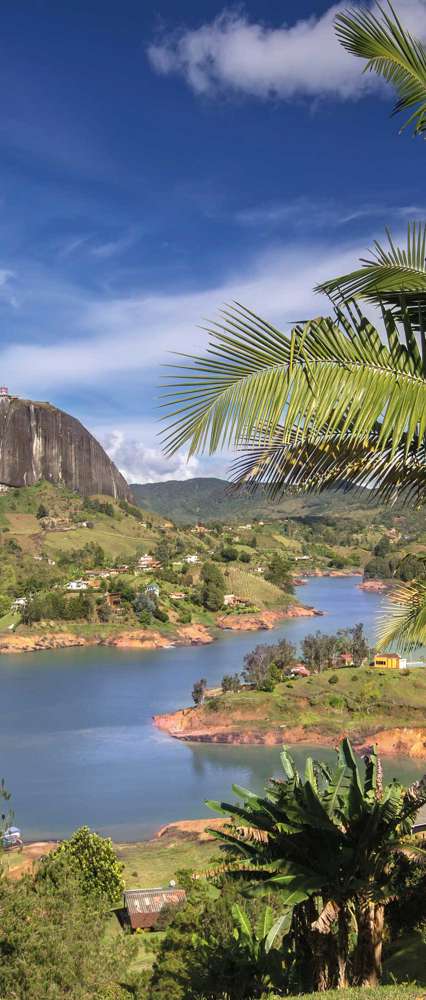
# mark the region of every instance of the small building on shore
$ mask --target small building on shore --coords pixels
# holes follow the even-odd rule
[[[154,928],[163,909],[170,907],[177,907],[185,901],[186,893],[184,889],[179,889],[172,885],[166,888],[132,889],[124,892],[124,904],[132,931],[139,929],[150,929]]]
[[[293,666],[290,671],[290,678],[301,677],[310,677],[310,672],[303,663],[298,663]]]
[[[398,669],[403,670],[407,668],[407,662],[406,658],[401,658],[397,653],[384,652],[374,654],[374,666],[380,669]]]

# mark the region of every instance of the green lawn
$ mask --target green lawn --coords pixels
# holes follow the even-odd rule
[[[10,612],[0,617],[0,632],[8,630],[10,625],[17,625],[20,621],[20,615],[15,613]]]
[[[131,888],[141,887],[148,888],[167,885],[179,870],[202,870],[209,866],[212,858],[218,853],[217,844],[213,841],[201,841],[190,835],[177,834],[172,831],[157,839],[151,841],[131,844],[116,844],[117,855],[124,864],[124,875],[126,887]]]
[[[380,987],[374,989],[356,988],[352,988],[345,990],[334,991],[329,991],[325,994],[326,1000],[423,1000],[422,994],[418,986],[407,986],[398,985],[394,986]],[[298,995],[298,1000],[318,1000],[319,993],[309,993],[311,994]]]
[[[410,981],[414,978],[423,989],[426,997],[426,942],[419,933],[413,932],[412,934],[403,936],[386,948],[383,979],[388,982],[401,981]]]

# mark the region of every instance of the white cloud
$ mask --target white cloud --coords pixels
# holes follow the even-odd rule
[[[113,299],[89,300],[71,294],[72,290],[49,288],[44,307],[46,313],[54,309],[54,325],[70,332],[60,341],[46,343],[45,339],[11,343],[0,352],[1,367],[14,391],[40,399],[41,393],[66,387],[104,385],[115,376],[139,376],[141,386],[153,378],[152,369],[173,360],[172,353],[176,351],[198,351],[204,349],[208,336],[199,326],[215,319],[224,304],[237,299],[278,325],[285,325],[328,308],[327,303],[312,291],[315,284],[326,277],[352,269],[355,261],[365,249],[365,242],[354,244],[335,241],[331,247],[313,239],[307,246],[278,246],[255,258],[243,274],[232,275],[223,283],[211,288],[177,294],[146,293]],[[25,303],[24,321],[35,305],[30,296]]]
[[[34,398],[69,387],[107,386],[110,379],[127,376],[133,380],[140,378],[140,387],[161,377],[152,370],[175,359],[172,355],[175,351],[198,352],[206,347],[209,335],[199,326],[217,318],[219,309],[226,303],[238,300],[281,327],[328,309],[328,303],[312,291],[319,280],[353,269],[354,263],[365,250],[365,240],[355,243],[334,240],[333,247],[312,238],[308,245],[276,246],[263,255],[254,258],[243,274],[232,275],[224,282],[211,288],[177,294],[147,293],[113,299],[89,300],[72,294],[72,289],[61,286],[57,289],[47,286],[45,302],[38,300],[56,328],[69,330],[67,337],[48,343],[42,335],[23,342],[12,342],[0,352],[1,368],[14,391]],[[35,304],[30,296],[21,307],[23,324],[30,317]]]
[[[393,216],[402,219],[422,219],[425,214],[425,208],[418,205],[405,205],[397,206],[386,202],[366,203],[352,206],[343,204],[331,199],[322,201],[304,196],[290,200],[263,202],[237,210],[233,217],[238,224],[247,227],[261,227],[269,229],[279,228],[287,224],[296,230],[305,231],[308,223],[311,230],[315,229],[325,231],[342,226],[357,220],[377,218],[388,219]]]
[[[180,452],[171,457],[166,457],[160,447],[148,446],[137,438],[128,436],[121,430],[113,430],[101,436],[101,443],[111,458],[123,474],[129,483],[147,483],[171,480],[186,480],[202,474],[199,460],[194,457],[188,458]]]
[[[356,98],[382,85],[373,74],[362,74],[363,63],[346,52],[336,39],[333,23],[336,13],[342,9],[340,4],[331,6],[322,16],[303,19],[290,26],[285,24],[277,28],[254,22],[239,10],[226,9],[213,21],[198,28],[174,32],[148,47],[148,57],[154,69],[161,74],[180,74],[196,93],[208,95],[222,92],[253,95],[260,98],[273,98],[289,99],[299,96],[309,97],[328,96],[344,99]],[[409,29],[425,37],[426,0],[399,0],[398,11]]]

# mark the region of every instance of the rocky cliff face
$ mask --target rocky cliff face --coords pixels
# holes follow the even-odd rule
[[[31,485],[43,479],[58,484],[62,484],[84,495],[107,494],[119,499],[131,499],[131,493],[124,478],[96,440],[77,419],[45,402],[35,402],[9,396],[0,398],[0,483],[15,487]]]

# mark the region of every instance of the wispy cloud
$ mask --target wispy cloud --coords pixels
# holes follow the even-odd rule
[[[142,292],[138,295],[99,299],[86,296],[80,290],[64,285],[57,287],[47,278],[43,294],[43,281],[39,274],[35,294],[27,294],[20,311],[21,328],[31,325],[32,337],[21,340],[19,336],[0,353],[1,366],[14,390],[34,396],[69,387],[100,386],[125,375],[143,386],[153,381],[155,367],[171,358],[170,352],[181,350],[198,352],[207,342],[207,334],[198,326],[208,318],[213,320],[224,303],[236,300],[243,302],[278,325],[286,325],[329,307],[311,289],[325,276],[349,270],[365,247],[365,241],[333,241],[333,246],[312,238],[308,244],[276,246],[251,261],[242,272],[231,275],[218,286],[176,294]],[[61,341],[49,340],[47,334],[50,330],[66,329],[70,332]]]
[[[373,218],[388,220],[391,216],[401,219],[416,219],[424,217],[425,208],[418,205],[397,205],[386,202],[371,202],[351,207],[331,199],[323,201],[306,197],[300,197],[290,200],[264,202],[238,210],[233,217],[238,224],[249,227],[261,227],[265,229],[283,228],[285,225],[294,230],[307,232],[343,226],[353,222]]]
[[[222,93],[250,95],[265,99],[270,98],[289,99],[299,96],[310,98],[329,96],[344,99],[354,99],[382,86],[373,74],[363,75],[361,61],[350,56],[337,41],[333,24],[336,13],[341,9],[341,5],[333,5],[321,16],[301,19],[291,26],[272,27],[253,21],[238,9],[225,9],[216,19],[197,28],[177,31],[167,34],[148,48],[148,57],[154,69],[163,75],[174,74],[182,76],[195,93],[209,96]],[[408,27],[414,32],[426,35],[426,0],[399,0],[398,9]]]
[[[123,235],[118,238],[101,243],[92,247],[90,252],[95,257],[106,259],[117,256],[133,246],[138,238],[138,234],[132,232]]]

